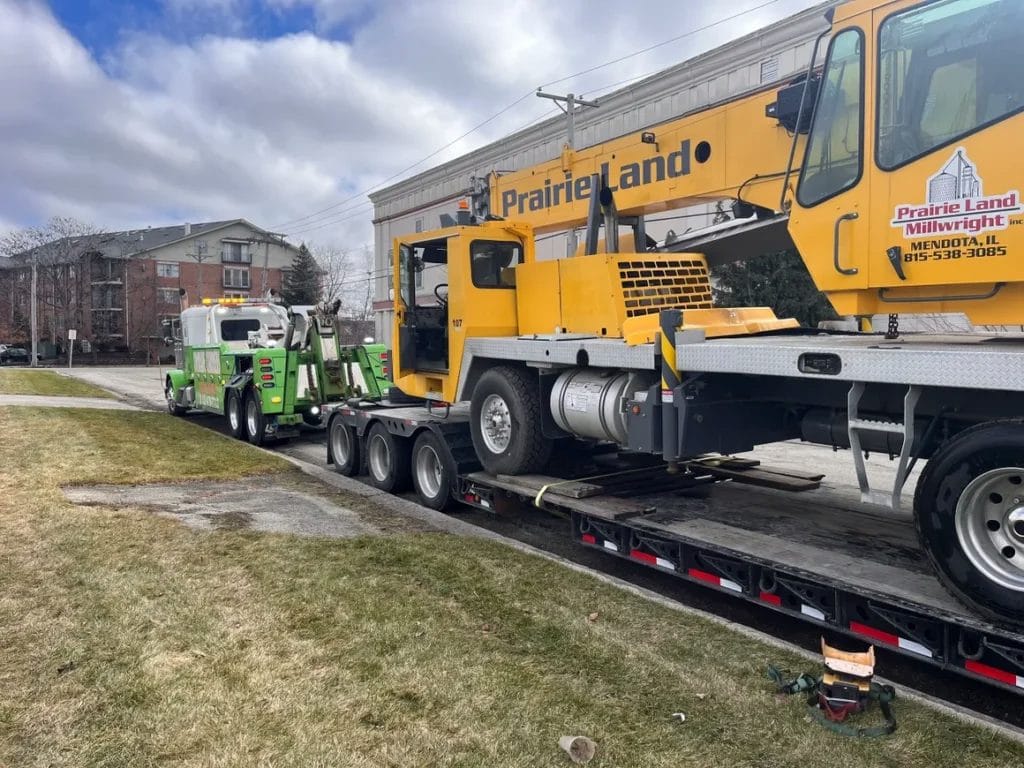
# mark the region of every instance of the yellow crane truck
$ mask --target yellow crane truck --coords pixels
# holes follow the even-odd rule
[[[812,64],[801,80],[768,87],[594,147],[572,150],[547,163],[483,179],[453,226],[398,238],[394,244],[394,384],[387,401],[353,400],[330,413],[329,461],[348,475],[367,469],[370,483],[392,492],[411,484],[423,503],[439,509],[451,501],[486,502],[500,489],[571,512],[579,540],[684,573],[679,536],[588,509],[564,494],[566,454],[609,451],[635,469],[642,456],[655,457],[661,478],[714,472],[700,457],[740,453],[768,443],[797,439],[850,450],[864,501],[898,507],[910,470],[923,461],[912,509],[921,547],[946,588],[989,621],[1020,625],[1024,614],[1024,340],[1013,336],[846,333],[805,329],[765,308],[715,308],[708,266],[792,246],[840,315],[963,312],[977,324],[1024,324],[1024,159],[1018,139],[1024,126],[1024,53],[1016,37],[1024,26],[1024,3],[1014,0],[853,0],[829,12],[824,65]],[[734,228],[658,245],[645,232],[644,215],[721,199],[732,201],[739,222]],[[743,578],[706,566],[689,568],[774,606],[786,602],[775,591],[777,569],[755,558]],[[585,227],[580,253],[550,260],[535,258],[536,235]],[[1024,650],[1010,660],[985,657],[973,634],[958,656],[1024,684]],[[813,579],[791,609],[849,630],[868,619],[837,618],[827,601],[809,607]],[[870,486],[864,457],[872,451],[897,460],[895,483],[881,491]],[[944,605],[912,610],[898,637],[912,637],[937,616],[957,613]],[[419,302],[415,291],[418,271],[441,275],[436,302]],[[867,517],[858,535],[871,537],[876,518]],[[932,658],[952,658],[956,652],[934,648]]]

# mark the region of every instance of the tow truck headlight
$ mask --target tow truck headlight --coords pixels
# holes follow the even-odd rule
[[[319,415],[320,413],[320,408],[317,406],[312,406],[309,411],[311,415]]]

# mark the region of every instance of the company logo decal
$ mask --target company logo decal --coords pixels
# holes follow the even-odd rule
[[[896,206],[890,226],[902,228],[904,239],[938,234],[977,233],[1006,229],[1010,223],[1010,214],[1023,211],[1020,194],[1017,190],[986,196],[983,191],[983,182],[977,173],[976,166],[969,160],[965,148],[957,149],[945,165],[926,182],[926,204],[908,204]]]

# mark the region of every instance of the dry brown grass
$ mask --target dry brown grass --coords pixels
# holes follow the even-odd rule
[[[900,701],[901,729],[894,738],[876,742],[847,741],[806,722],[798,697],[779,702],[762,679],[766,660],[801,668],[806,664],[715,625],[656,606],[586,577],[490,543],[425,534],[340,541],[305,539],[230,531],[201,534],[140,510],[69,506],[57,488],[62,483],[158,480],[278,469],[262,454],[161,414],[117,414],[117,431],[85,412],[0,409],[3,463],[16,471],[0,478],[0,537],[3,555],[0,589],[0,766],[555,766],[568,764],[555,745],[562,733],[586,733],[601,743],[597,766],[926,766],[930,768],[1019,767],[1020,746]],[[177,441],[154,451],[154,435]],[[685,725],[671,720],[675,710],[688,713]],[[232,461],[215,464],[210,457],[230,452]]]
[[[111,393],[80,380],[64,376],[52,371],[0,368],[0,394],[97,397],[108,398],[114,397]]]

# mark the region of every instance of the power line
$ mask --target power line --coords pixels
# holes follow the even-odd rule
[[[348,216],[338,219],[341,214],[353,214],[368,205],[370,201],[363,201],[354,206],[344,207],[362,197],[430,160],[508,112],[534,94],[536,90],[531,90],[500,110],[441,147],[377,183],[341,201],[309,214],[294,218],[273,227],[277,229],[292,227],[301,224],[318,226],[306,226],[295,230],[296,235],[351,220],[355,216]],[[710,29],[775,4],[780,0],[766,0],[765,2],[652,45],[544,84],[541,88],[565,82],[627,60]],[[656,70],[649,73],[591,90],[601,90],[645,78],[661,70]],[[543,119],[543,115],[512,131],[517,132]]]

